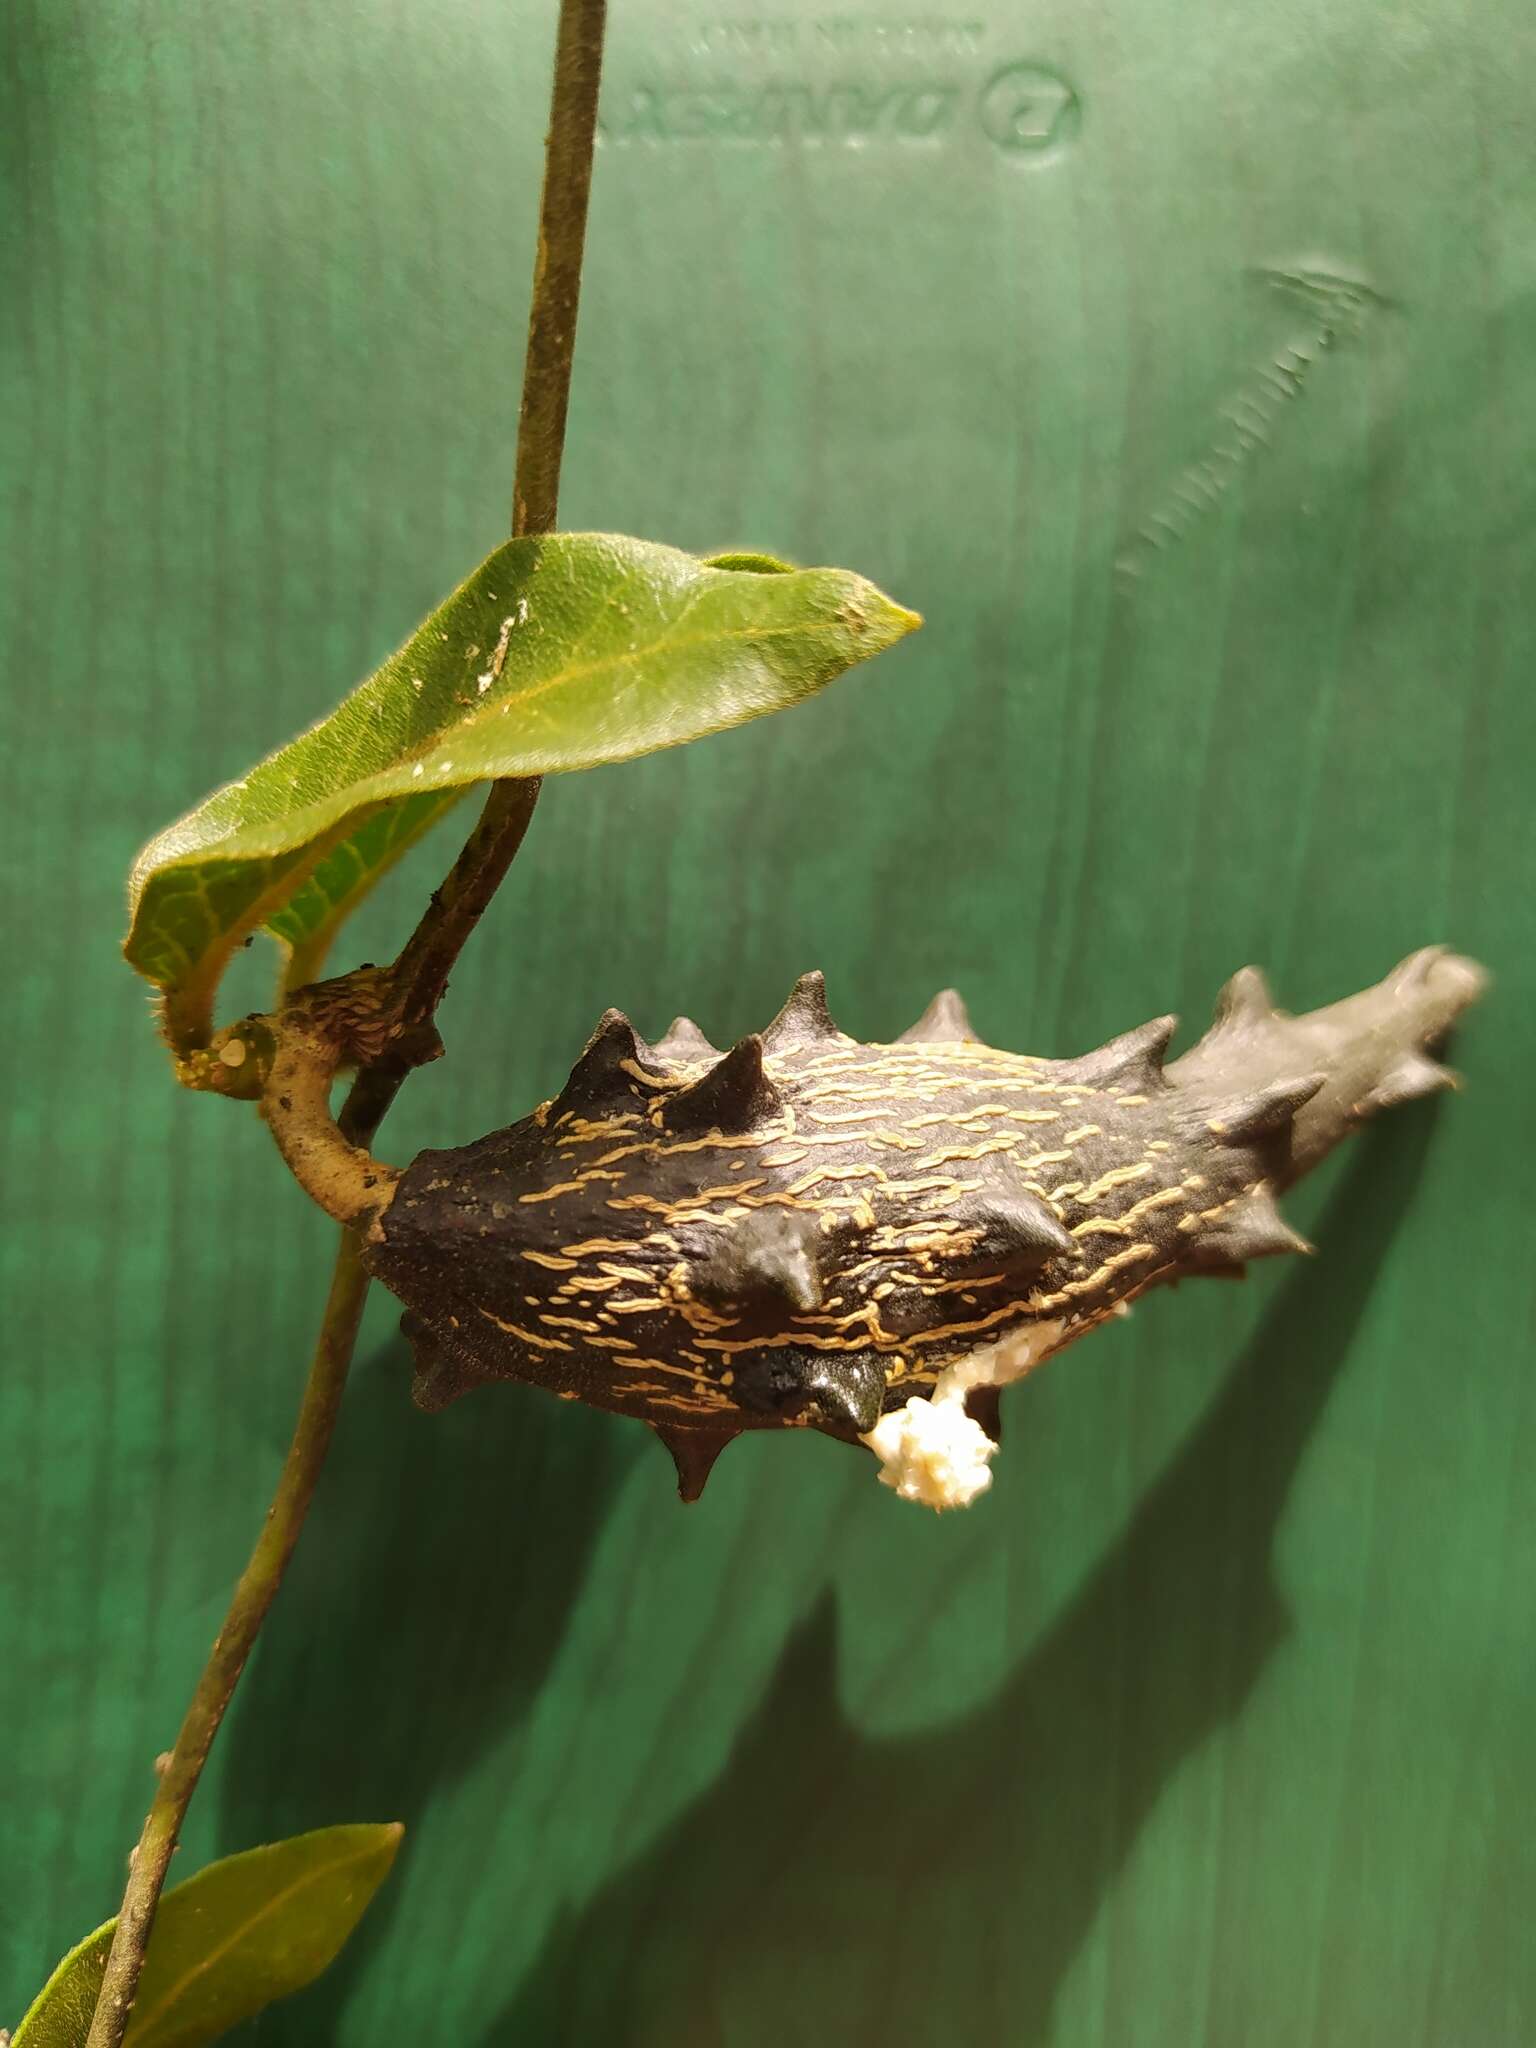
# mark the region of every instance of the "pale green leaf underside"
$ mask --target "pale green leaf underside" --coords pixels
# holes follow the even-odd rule
[[[532,776],[617,762],[727,728],[798,702],[919,623],[859,576],[835,569],[786,570],[766,558],[730,556],[720,568],[661,545],[611,535],[563,535],[506,542],[328,717],[165,830],[141,852],[130,881],[129,962],[164,989],[209,991],[233,943],[260,923],[299,948],[335,923],[465,787],[490,778]]]
[[[318,970],[333,935],[371,889],[467,793],[462,786],[391,801],[374,809],[328,853],[264,925],[290,949],[298,980],[310,979]]]
[[[326,1968],[347,1940],[394,1860],[402,1829],[393,1824],[330,1827],[221,1860],[165,1894],[158,1913],[124,2048],[202,2048],[269,2004],[304,1987]],[[15,2033],[14,2048],[80,2048],[86,2040],[116,1920],[96,1930],[62,1960]]]

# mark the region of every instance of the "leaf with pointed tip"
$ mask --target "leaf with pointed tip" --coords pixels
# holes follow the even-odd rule
[[[955,989],[943,989],[935,995],[916,1022],[898,1036],[897,1043],[976,1043],[977,1036],[963,1001]]]
[[[303,1988],[325,1969],[344,1945],[393,1863],[402,1832],[398,1824],[330,1827],[220,1860],[166,1893],[160,1903],[124,2048],[202,2048],[273,2002]],[[15,2032],[13,2048],[81,2048],[88,2033],[116,1922],[112,1919],[65,1956]]]
[[[616,762],[713,733],[797,703],[920,623],[863,579],[842,570],[714,566],[662,545],[609,535],[564,534],[505,542],[333,713],[160,834],[142,851],[131,874],[128,961],[165,992],[167,1031],[183,1047],[206,1038],[217,984],[234,946],[264,924],[293,946],[319,948],[370,885],[463,788],[489,778],[525,778]]]

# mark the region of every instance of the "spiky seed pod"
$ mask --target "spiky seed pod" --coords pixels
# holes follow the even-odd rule
[[[696,1080],[670,1094],[660,1103],[659,1118],[665,1129],[682,1137],[708,1132],[745,1133],[767,1125],[782,1113],[783,1101],[764,1067],[764,1037],[748,1036]]]
[[[666,1033],[655,1045],[654,1052],[659,1059],[670,1062],[677,1062],[718,1056],[718,1049],[710,1043],[696,1023],[684,1016],[674,1018]]]
[[[977,1043],[977,1036],[963,1002],[955,989],[945,989],[936,994],[918,1020],[898,1037],[897,1043]]]
[[[1007,1355],[1021,1371],[1158,1284],[1308,1247],[1282,1218],[1275,1197],[1369,1114],[1452,1083],[1430,1054],[1483,985],[1480,969],[1438,947],[1413,955],[1376,987],[1302,1018],[1277,1010],[1259,971],[1245,968],[1221,992],[1210,1031],[1178,1061],[1165,1062],[1175,1020],[1162,1016],[1073,1060],[1007,1054],[979,1043],[957,996],[945,991],[894,1044],[859,1044],[832,1022],[820,974],[804,975],[769,1028],[721,1054],[684,1018],[649,1047],[620,1012],[607,1012],[558,1096],[518,1123],[462,1149],[421,1154],[370,1232],[369,1265],[407,1303],[419,1402],[434,1408],[487,1380],[517,1378],[649,1421],[675,1455],[683,1497],[696,1497],[720,1448],[743,1429],[807,1425],[853,1441],[913,1398],[959,1386],[969,1413],[997,1434],[997,1379],[967,1379],[971,1360]]]

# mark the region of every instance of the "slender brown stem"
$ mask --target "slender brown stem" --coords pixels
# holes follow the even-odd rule
[[[513,497],[512,531],[515,536],[553,531],[555,526],[587,218],[606,15],[606,0],[562,0],[556,41],[550,127],[548,131]]]
[[[555,530],[584,251],[606,16],[606,0],[562,0],[557,31],[552,96],[519,423],[511,527],[514,539]],[[395,980],[407,1026],[431,1017],[446,987],[448,973],[522,843],[538,796],[539,780],[506,780],[493,785],[474,831],[396,963]],[[385,1086],[364,1075],[357,1086],[372,1100]]]
[[[298,1538],[332,1438],[368,1286],[355,1233],[344,1234],[292,1440],[267,1517],[196,1688],[131,1861],[130,1872],[86,2048],[117,2048],[126,2028],[158,1902],[185,1815],[215,1737]]]
[[[562,0],[558,22],[550,116],[517,444],[511,528],[514,539],[555,530],[588,212],[607,0]],[[474,830],[395,964],[392,978],[406,1029],[432,1018],[458,955],[500,885],[526,834],[541,786],[537,778],[495,782]],[[380,1119],[410,1069],[406,1062],[363,1071],[340,1118],[342,1129],[356,1143],[366,1118]]]
[[[368,1283],[357,1233],[344,1229],[294,1435],[268,1516],[193,1696],[134,1853],[86,2048],[121,2048],[162,1890],[184,1819],[223,1717],[297,1542],[329,1448],[361,1318]],[[551,531],[556,520],[595,132],[607,0],[561,0],[514,486],[513,536]],[[537,779],[494,784],[471,836],[395,964],[405,1033],[398,1056],[362,1071],[340,1116],[341,1127],[354,1144],[367,1147],[410,1068],[410,1032],[429,1024],[457,958],[520,847],[538,797]]]

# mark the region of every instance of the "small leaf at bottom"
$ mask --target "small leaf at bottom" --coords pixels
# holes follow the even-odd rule
[[[274,2001],[304,1988],[330,1964],[351,1934],[394,1860],[402,1830],[398,1824],[334,1826],[220,1860],[165,1894],[161,1901],[124,2048],[201,2048]],[[114,1918],[66,1955],[21,2023],[12,2048],[81,2048],[86,2040],[116,1923]]]

